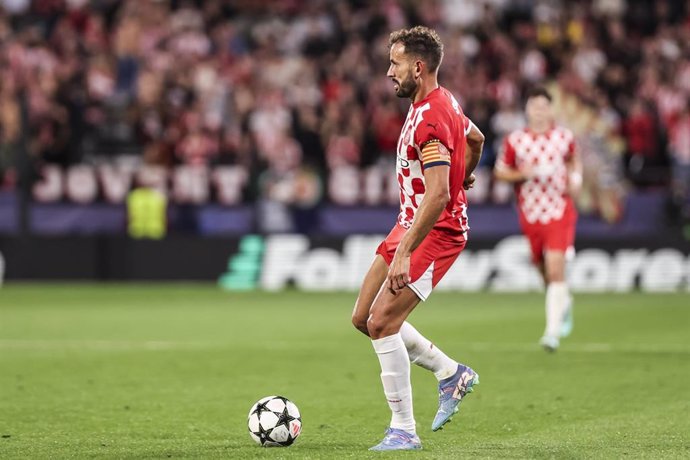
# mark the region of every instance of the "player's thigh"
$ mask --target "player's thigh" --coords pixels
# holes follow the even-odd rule
[[[369,335],[372,339],[376,339],[397,333],[406,319],[414,308],[419,303],[420,299],[414,291],[408,287],[393,292],[385,286],[374,301],[367,324]]]
[[[363,280],[352,314],[353,323],[357,326],[361,326],[365,328],[371,307],[385,280],[388,272],[388,266],[382,256],[378,253]]]
[[[567,252],[572,246],[574,242],[575,224],[571,219],[564,219],[549,226],[546,236],[544,257],[545,274],[549,282],[559,282],[565,280],[565,271],[567,256]]]
[[[546,272],[545,264],[543,258],[541,262],[535,263],[535,267],[536,267],[540,275],[541,276],[545,286],[548,284],[548,280]]]

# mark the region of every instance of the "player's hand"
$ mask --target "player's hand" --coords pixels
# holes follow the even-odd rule
[[[528,179],[543,178],[547,178],[555,174],[556,169],[553,165],[545,164],[538,165],[532,166],[526,168],[522,170],[524,175]]]
[[[465,190],[469,190],[469,189],[473,188],[474,184],[476,180],[476,177],[474,173],[471,173],[470,176],[465,179],[463,183],[463,186]]]
[[[390,265],[386,281],[387,286],[391,293],[395,294],[406,286],[411,280],[409,272],[410,270],[410,255],[401,255],[397,251]]]
[[[573,199],[577,198],[582,188],[583,180],[582,174],[578,171],[571,171],[568,176],[568,190],[569,194]]]
[[[523,165],[523,166],[519,168],[519,172],[520,172],[522,176],[522,180],[525,181],[530,180],[536,178],[538,174],[534,167]]]

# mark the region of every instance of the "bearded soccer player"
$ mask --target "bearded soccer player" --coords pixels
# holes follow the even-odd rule
[[[519,220],[522,230],[530,244],[532,260],[542,275],[546,288],[546,327],[540,342],[545,350],[553,352],[559,347],[560,339],[569,335],[572,330],[572,300],[565,277],[566,255],[573,246],[577,214],[572,198],[579,192],[582,182],[581,164],[576,151],[573,132],[553,123],[552,98],[544,88],[535,88],[529,92],[526,104],[527,128],[515,131],[506,136],[503,150],[496,163],[494,174],[497,179],[514,183],[517,199]]]
[[[410,362],[432,371],[439,381],[439,405],[431,430],[439,430],[458,410],[458,405],[480,380],[474,370],[449,358],[405,320],[419,302],[426,299],[465,247],[468,229],[466,190],[471,187],[475,179],[472,173],[480,158],[484,140],[483,134],[465,115],[454,96],[437,82],[438,71],[443,55],[443,45],[436,32],[425,27],[418,26],[393,32],[390,36],[390,65],[387,75],[393,82],[396,95],[412,101],[397,144],[397,175],[400,188],[400,213],[395,226],[377,249],[375,258],[364,280],[351,318],[356,328],[370,337],[381,366],[381,378],[392,416],[383,440],[370,450],[409,450],[422,448],[414,420],[410,375]]]

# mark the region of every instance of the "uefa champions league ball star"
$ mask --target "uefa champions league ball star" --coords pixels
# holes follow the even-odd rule
[[[261,399],[253,405],[248,414],[248,427],[250,435],[255,442],[264,447],[283,447],[290,446],[297,438],[301,432],[302,425],[300,413],[296,405],[285,397],[279,396],[269,396]]]

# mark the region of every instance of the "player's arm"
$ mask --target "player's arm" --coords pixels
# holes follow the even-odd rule
[[[475,177],[473,173],[480,160],[482,154],[485,137],[479,128],[469,119],[469,129],[466,133],[466,142],[467,146],[465,156],[466,171],[463,185],[466,190],[473,187],[475,181]]]
[[[507,136],[504,141],[502,150],[495,164],[493,174],[496,179],[512,183],[523,182],[531,178],[532,171],[528,169],[519,169],[516,164],[515,151]]]
[[[568,173],[568,191],[571,197],[575,198],[581,191],[583,179],[583,168],[579,153],[575,148],[573,154],[566,160],[566,166]]]
[[[392,292],[401,289],[410,282],[410,255],[418,247],[434,226],[450,199],[449,177],[450,167],[450,161],[439,161],[432,163],[428,163],[424,169],[425,189],[424,197],[417,211],[413,224],[401,240],[389,269],[387,280],[387,286]],[[434,147],[447,153],[447,149],[438,141]]]
[[[529,178],[528,174],[515,168],[503,165],[497,163],[494,168],[494,177],[499,180],[513,183],[518,182],[522,182],[528,180]]]

